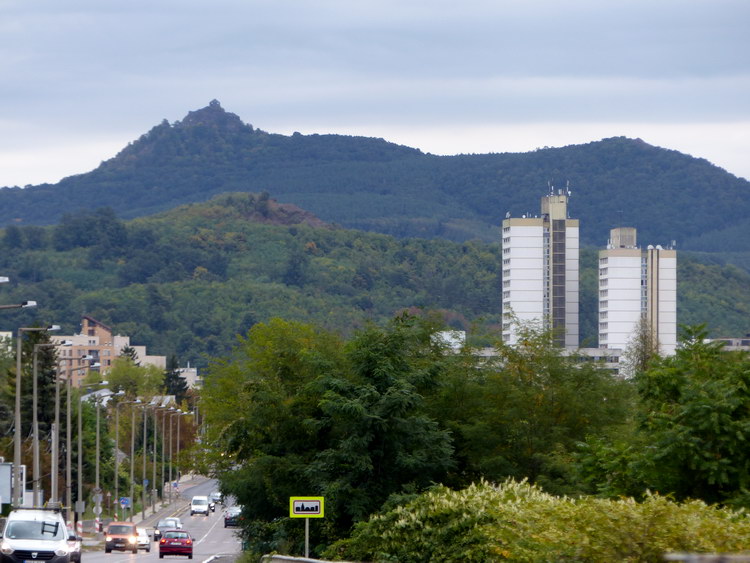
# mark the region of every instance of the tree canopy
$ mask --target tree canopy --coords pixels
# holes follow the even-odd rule
[[[20,235],[21,247],[8,246],[16,239],[0,242],[0,269],[14,281],[4,287],[8,303],[37,300],[39,308],[5,311],[9,326],[31,326],[36,318],[57,320],[68,334],[77,330],[81,313],[92,315],[156,354],[177,357],[203,369],[209,357],[227,354],[237,334],[244,334],[255,322],[266,322],[274,316],[320,326],[348,337],[368,322],[382,323],[401,311],[419,308],[440,311],[449,327],[470,332],[473,325],[500,323],[501,307],[499,245],[473,241],[459,244],[440,240],[407,239],[308,224],[309,215],[287,209],[261,195],[231,194],[156,216],[111,226],[113,231],[126,230],[122,245],[101,246],[107,231],[101,223],[91,222],[98,235],[64,251],[55,248],[52,228],[20,227],[6,231]],[[750,274],[732,266],[701,262],[681,251],[678,261],[678,322],[691,325],[708,322],[712,336],[743,335],[750,310]],[[581,249],[581,345],[596,345],[597,336],[598,276],[596,250]],[[26,230],[45,230],[44,244],[28,245]],[[268,206],[266,218],[261,214],[263,200]]]
[[[647,369],[635,377],[639,394],[637,428],[613,441],[590,440],[581,456],[583,472],[602,494],[642,496],[647,489],[671,495],[678,499],[698,498],[708,502],[748,506],[750,502],[747,492],[750,484],[750,455],[747,445],[750,429],[750,357],[746,352],[723,352],[721,343],[707,343],[705,326],[685,327],[676,354],[651,363]]]
[[[381,327],[370,324],[346,339],[309,325],[277,319],[254,326],[229,355],[216,361],[209,370],[200,403],[209,432],[205,442],[216,452],[212,464],[225,492],[235,495],[246,516],[245,534],[258,552],[298,546],[297,528],[286,519],[290,496],[314,495],[326,498],[326,520],[315,541],[326,543],[346,535],[353,525],[390,506],[397,505],[440,482],[464,487],[480,476],[496,479],[525,475],[554,490],[576,490],[571,462],[576,443],[589,433],[605,436],[612,427],[624,422],[629,396],[626,383],[593,366],[580,366],[554,352],[550,336],[529,331],[529,347],[516,357],[499,344],[497,361],[488,360],[469,347],[456,355],[437,334],[440,317],[403,314]]]

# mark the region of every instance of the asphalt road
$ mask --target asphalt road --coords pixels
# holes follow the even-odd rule
[[[190,516],[188,504],[191,497],[195,495],[207,495],[216,489],[216,481],[208,480],[182,490],[184,502],[175,505],[174,515],[182,520],[183,528],[189,531],[194,540],[194,549],[193,560],[200,562],[230,563],[241,553],[241,543],[237,536],[235,528],[224,528],[223,512],[225,507],[217,505],[216,510],[207,517],[202,515]],[[158,543],[152,541],[150,553],[140,549],[138,554],[123,552],[104,553],[103,545],[99,551],[84,551],[82,555],[82,563],[113,563],[159,561]],[[186,556],[177,556],[167,555],[162,561],[173,559],[187,560]],[[151,533],[150,521],[142,525]]]

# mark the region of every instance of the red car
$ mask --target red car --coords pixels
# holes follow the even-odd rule
[[[193,559],[193,540],[188,531],[173,529],[164,531],[159,542],[159,558],[163,558],[166,555],[186,555],[189,559]]]

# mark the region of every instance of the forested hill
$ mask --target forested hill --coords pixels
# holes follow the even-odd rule
[[[12,280],[3,288],[4,304],[36,300],[38,308],[4,311],[5,326],[32,326],[53,321],[63,326],[64,334],[78,331],[81,315],[90,315],[159,355],[177,354],[181,360],[205,363],[205,357],[227,354],[237,337],[255,324],[276,317],[310,323],[345,334],[370,322],[383,323],[399,312],[419,308],[439,312],[450,327],[472,332],[478,325],[494,329],[500,324],[500,243],[407,239],[334,227],[293,206],[277,203],[265,194],[223,194],[204,203],[190,204],[153,216],[123,222],[106,209],[68,214],[57,226],[10,226],[0,232],[0,271]],[[742,335],[746,332],[750,313],[750,274],[732,266],[710,265],[696,261],[687,253],[681,253],[678,263],[678,323],[690,325],[706,323],[712,336]],[[584,249],[581,256],[581,344],[595,345],[598,322],[598,262],[596,250]]]
[[[0,225],[54,224],[67,212],[110,206],[120,218],[132,218],[166,210],[185,203],[204,201],[221,192],[268,192],[277,200],[298,205],[330,223],[405,237],[497,240],[497,228],[505,214],[539,213],[539,198],[547,192],[549,183],[572,189],[570,215],[581,220],[582,243],[599,247],[605,244],[611,227],[625,225],[638,227],[639,243],[666,244],[675,239],[681,249],[750,253],[750,184],[705,161],[628,138],[612,138],[583,145],[540,149],[529,153],[435,156],[379,139],[336,135],[273,135],[249,125],[214,101],[206,107],[189,113],[183,120],[169,124],[166,120],[89,173],[68,177],[57,184],[0,189]]]

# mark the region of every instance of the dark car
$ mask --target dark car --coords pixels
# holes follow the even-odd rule
[[[131,522],[112,522],[107,527],[105,537],[105,553],[110,553],[114,550],[125,551],[130,551],[137,554],[138,549],[136,524]]]
[[[230,507],[225,511],[224,516],[224,527],[234,526],[238,526],[240,518],[241,511],[241,507]]]
[[[216,491],[209,494],[209,504],[211,511],[215,512],[217,503],[223,503],[223,497],[221,493]]]
[[[189,559],[193,559],[193,540],[189,533],[185,530],[164,530],[159,541],[159,558],[162,558],[166,555],[186,555]]]
[[[159,541],[162,535],[163,531],[171,529],[181,529],[182,525],[180,519],[174,517],[170,517],[159,520],[154,530],[153,537],[154,541]]]

